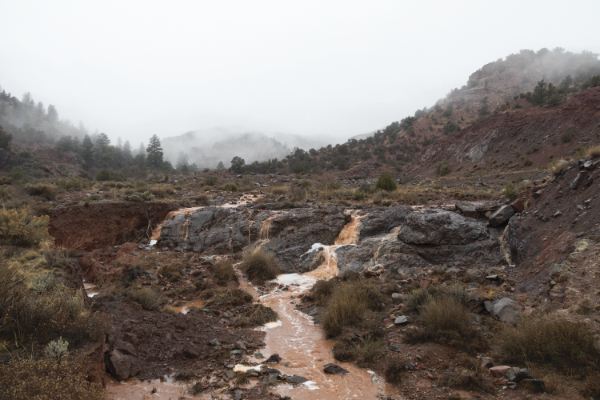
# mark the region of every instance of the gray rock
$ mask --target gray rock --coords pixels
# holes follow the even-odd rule
[[[112,375],[118,380],[121,381],[127,380],[131,376],[132,364],[132,357],[119,351],[115,349],[110,352],[107,362],[107,366]]]
[[[382,209],[376,209],[369,211],[369,214],[361,219],[361,225],[359,234],[361,240],[368,237],[384,233],[388,233],[395,228],[402,225],[407,217],[412,213],[412,209],[409,207],[399,206]]]
[[[552,216],[556,218],[557,217],[561,216],[562,214],[562,212],[560,211],[558,211]]]
[[[570,188],[574,190],[577,189],[577,188],[584,179],[587,178],[587,172],[583,171],[580,171],[576,177],[570,184]]]
[[[265,362],[266,363],[271,363],[275,364],[281,362],[281,358],[277,353],[273,353]]]
[[[404,294],[396,293],[392,293],[391,298],[392,296],[392,299],[398,300],[402,300],[404,296],[402,295]]]
[[[349,371],[348,371],[341,367],[337,365],[332,363],[329,363],[324,366],[324,372],[328,374],[337,375],[349,374]]]
[[[473,218],[477,218],[477,207],[475,204],[467,202],[458,202],[455,206],[457,211],[458,211],[463,215],[467,217]]]
[[[408,318],[405,316],[400,316],[396,318],[394,322],[396,326],[397,325],[402,325],[408,323]]]
[[[309,380],[305,378],[300,376],[294,375],[290,377],[288,377],[286,378],[286,382],[294,384],[300,384],[308,381]]]
[[[443,210],[428,210],[422,213],[413,213],[407,217],[405,222],[398,234],[398,239],[408,244],[427,245],[464,245],[476,241],[488,239],[490,235],[486,227],[481,223],[464,217],[454,212]]]
[[[489,221],[490,225],[495,226],[499,226],[508,221],[515,213],[514,208],[509,205],[504,205],[496,211],[489,217]]]
[[[512,382],[518,383],[526,379],[534,379],[534,378],[531,372],[526,368],[521,368],[516,371],[514,375],[509,378]]]
[[[508,323],[515,324],[522,310],[515,301],[509,298],[504,298],[495,302],[493,308],[493,315],[497,318],[504,322]]]

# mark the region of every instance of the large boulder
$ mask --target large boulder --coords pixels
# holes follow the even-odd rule
[[[522,308],[513,300],[509,298],[505,298],[495,301],[492,309],[492,314],[497,318],[506,323],[514,324],[517,322],[518,318],[522,311]]]
[[[511,218],[515,213],[515,208],[509,205],[504,205],[496,211],[489,217],[489,221],[490,225],[495,226],[500,226]]]
[[[360,238],[361,240],[367,237],[389,232],[395,228],[402,225],[408,216],[412,213],[412,209],[410,207],[400,206],[382,209],[380,208],[369,210],[365,210],[369,213],[361,219],[360,228]]]
[[[427,210],[421,213],[413,213],[407,217],[404,224],[398,234],[397,238],[407,244],[426,245],[462,245],[477,241],[489,239],[490,234],[486,227],[481,223],[458,214],[454,212],[443,210]]]

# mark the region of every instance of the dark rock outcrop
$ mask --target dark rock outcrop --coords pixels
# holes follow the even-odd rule
[[[442,210],[428,210],[421,213],[412,213],[406,220],[398,234],[398,239],[408,244],[425,245],[463,245],[477,241],[488,239],[490,234],[486,227],[481,223],[464,217],[454,212]]]

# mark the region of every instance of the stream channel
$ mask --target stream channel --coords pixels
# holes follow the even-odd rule
[[[320,279],[330,279],[338,275],[337,259],[335,250],[341,246],[356,245],[360,224],[360,217],[353,215],[351,221],[344,227],[333,245],[327,246],[315,243],[310,251],[323,251],[325,258],[323,264],[313,271],[303,274],[281,274],[274,282],[287,286],[288,290],[277,289],[260,297],[252,285],[240,278],[241,285],[263,304],[272,308],[278,313],[280,320],[257,329],[266,330],[265,347],[259,351],[267,357],[276,352],[283,360],[278,364],[271,366],[288,375],[298,375],[309,380],[301,385],[281,384],[269,390],[284,396],[291,396],[294,400],[335,399],[375,399],[387,393],[394,393],[394,389],[385,384],[384,379],[370,370],[359,368],[350,363],[342,363],[335,360],[331,351],[334,343],[325,339],[321,328],[314,324],[311,317],[295,309],[296,302]],[[187,386],[173,381],[172,377],[165,377],[164,381],[156,380],[149,382],[142,382],[134,379],[121,383],[114,382],[106,386],[108,398],[112,400],[137,399],[225,399],[231,397],[226,393],[219,395],[214,393],[193,397],[187,393]],[[324,366],[329,363],[334,363],[349,371],[347,375],[329,375],[324,373]],[[177,214],[194,212],[195,208],[176,211],[168,215],[167,219]],[[233,371],[242,371],[257,367],[238,364]],[[251,357],[247,360],[257,364],[265,360]],[[157,239],[160,234],[159,227],[151,239]],[[185,312],[187,307],[182,307],[178,311]]]

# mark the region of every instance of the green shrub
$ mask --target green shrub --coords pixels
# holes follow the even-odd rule
[[[326,185],[326,190],[330,191],[334,191],[338,190],[342,188],[342,184],[341,181],[337,180],[333,180],[335,181],[328,182]]]
[[[365,196],[365,192],[359,190],[355,190],[352,195],[353,199],[358,201],[363,200]]]
[[[594,347],[594,337],[586,323],[570,321],[563,317],[553,316],[540,316],[535,317],[522,319],[516,326],[506,325],[498,335],[499,353],[503,361],[518,362],[532,362],[549,363],[559,368],[565,368],[571,366],[584,368],[590,363],[599,363],[600,355]]]
[[[49,216],[35,217],[28,208],[22,208],[12,210],[0,209],[0,242],[27,245],[36,245],[48,237],[48,230]]]
[[[49,200],[53,199],[55,195],[56,191],[56,186],[49,184],[43,184],[30,184],[25,186],[25,190],[29,195],[34,196],[39,196],[44,197]]]
[[[258,248],[257,250],[245,252],[242,259],[241,268],[249,279],[261,282],[263,281],[275,279],[281,272],[280,268],[277,264],[273,255],[268,253]]]
[[[572,139],[573,135],[573,131],[572,130],[568,130],[560,136],[560,139],[562,143],[569,143]]]
[[[181,185],[177,185],[173,187],[174,190],[181,191],[183,188],[183,186]]]
[[[106,398],[103,388],[98,384],[93,384],[87,381],[87,372],[89,368],[64,360],[60,362],[49,358],[37,360],[26,358],[19,359],[15,358],[6,363],[0,364],[0,399],[25,400],[35,399],[40,400],[75,400],[80,399],[101,400]]]
[[[525,167],[526,166],[531,166],[533,163],[533,161],[529,159],[525,159],[523,163]]]
[[[512,200],[516,198],[518,194],[516,189],[515,186],[508,182],[503,190],[503,193],[506,198]]]
[[[60,337],[57,339],[49,342],[45,348],[44,353],[47,358],[60,359],[68,353],[68,342]]]
[[[238,186],[235,183],[229,182],[222,186],[222,190],[234,192],[239,190]]]
[[[204,179],[204,184],[208,186],[215,186],[218,182],[218,177],[214,175],[206,175]]]
[[[397,185],[391,173],[386,171],[381,174],[375,186],[378,189],[384,190],[388,192],[393,191],[397,189]]]
[[[88,195],[88,199],[92,201],[96,201],[101,200],[102,196],[98,194],[93,194],[89,196]],[[126,200],[130,200],[126,198],[125,197],[127,196],[124,196],[124,199]]]
[[[20,168],[16,167],[11,170],[10,174],[10,178],[14,181],[22,183],[27,183],[29,180],[29,176],[26,171]]]
[[[96,179],[98,181],[110,181],[111,179],[111,174],[109,170],[103,169],[105,170],[102,170],[97,174]]]
[[[392,203],[392,201],[390,200],[382,200],[381,205],[387,207],[391,205]]]
[[[448,175],[451,171],[450,166],[448,161],[444,161],[439,163],[436,165],[436,172],[438,176],[444,176]]]
[[[129,195],[125,194],[122,198],[126,201],[142,202],[145,201],[153,201],[154,199],[154,195],[147,191],[146,192],[140,193],[136,193]],[[92,195],[88,197],[91,199]]]
[[[52,272],[45,272],[35,276],[31,281],[31,286],[32,290],[38,294],[42,294],[50,292],[56,285],[56,281]]]

